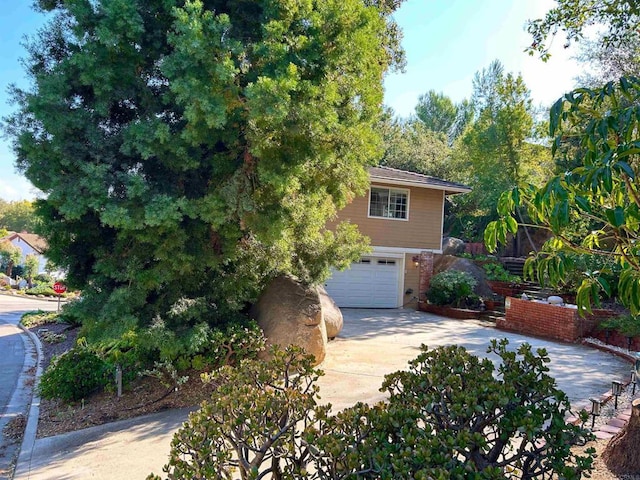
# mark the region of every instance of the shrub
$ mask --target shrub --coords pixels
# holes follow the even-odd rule
[[[381,390],[389,393],[389,400],[372,406],[360,403],[333,416],[329,412],[330,406],[318,406],[316,381],[321,372],[311,367],[311,357],[303,355],[299,349],[272,350],[273,358],[267,362],[244,360],[237,369],[227,366],[209,377],[220,386],[212,399],[191,415],[172,440],[169,464],[164,467],[168,479],[231,479],[286,478],[329,479],[461,478],[489,479],[506,478],[577,478],[591,470],[593,449],[588,449],[583,456],[572,453],[572,447],[591,438],[588,431],[579,426],[565,423],[564,419],[570,408],[566,395],[557,389],[545,366],[549,360],[544,349],[534,354],[528,344],[521,345],[515,353],[507,350],[508,341],[493,341],[487,352],[502,360],[497,369],[490,360],[476,358],[461,347],[451,346],[429,350],[423,346],[421,354],[410,363],[409,369],[386,376]],[[160,480],[159,476],[150,475],[148,480]]]
[[[92,393],[104,387],[107,383],[107,364],[90,349],[83,345],[79,345],[53,359],[51,363],[40,379],[39,392],[42,397],[48,399],[60,399],[66,402],[73,402],[85,398]]]
[[[308,461],[310,446],[301,442],[300,434],[313,420],[313,413],[317,408],[325,412],[329,407],[317,407],[315,399],[318,387],[314,384],[320,373],[312,367],[312,357],[304,354],[299,348],[290,347],[283,351],[273,348],[271,360],[267,362],[252,360],[241,361],[239,368],[226,366],[206,378],[220,385],[211,401],[203,403],[200,410],[191,414],[188,420],[176,434],[171,445],[170,463],[164,469],[172,479],[262,478],[270,473],[272,478],[304,478],[301,474]],[[148,479],[160,479],[157,475]]]
[[[565,291],[570,292],[576,292],[586,275],[591,276],[597,275],[605,280],[611,289],[611,297],[617,296],[619,278],[622,268],[620,264],[612,257],[608,257],[600,255],[572,254],[567,264],[571,268],[568,268],[564,276],[562,284]]]
[[[600,329],[616,331],[624,336],[631,337],[640,336],[640,318],[631,314],[627,314],[605,320],[598,325]]]
[[[468,273],[454,270],[448,270],[434,275],[431,280],[430,287],[427,293],[427,298],[430,303],[437,305],[450,305],[459,306],[469,298],[473,293],[473,289],[477,283],[475,279]]]
[[[491,262],[482,265],[488,280],[492,281],[511,282],[516,283],[521,281],[520,277],[513,275],[508,271],[504,268],[503,264]]]
[[[40,283],[53,284],[54,280],[52,276],[50,274],[46,273],[40,273],[36,275],[35,274],[34,279],[33,279],[35,283]]]
[[[57,296],[53,289],[51,285],[42,283],[44,284],[38,284],[33,287],[26,290],[25,293],[28,295],[38,295]]]

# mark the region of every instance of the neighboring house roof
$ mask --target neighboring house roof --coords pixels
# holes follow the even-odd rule
[[[378,181],[390,184],[444,190],[447,195],[451,194],[466,193],[470,192],[471,188],[461,184],[447,181],[437,178],[413,172],[405,171],[383,166],[369,167],[369,172],[371,181]]]
[[[9,235],[3,238],[2,240],[7,240],[11,242],[18,239],[26,243],[34,250],[41,254],[47,249],[48,245],[45,239],[37,235],[24,232],[20,233],[14,232],[9,232]]]

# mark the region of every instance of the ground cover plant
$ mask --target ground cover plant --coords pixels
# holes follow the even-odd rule
[[[585,443],[590,434],[581,427],[563,422],[570,406],[565,394],[557,389],[554,380],[546,374],[548,358],[544,350],[533,352],[526,343],[514,351],[509,350],[507,341],[493,341],[487,352],[501,359],[497,368],[490,360],[476,358],[461,347],[422,348],[422,353],[409,364],[409,369],[387,375],[381,389],[389,393],[389,400],[374,405],[358,404],[334,415],[326,405],[319,405],[315,382],[322,371],[311,368],[311,358],[293,346],[283,351],[273,350],[271,361],[243,361],[238,368],[224,367],[208,377],[220,385],[199,411],[193,413],[173,438],[169,462],[164,469],[167,479],[296,479],[321,479],[474,478],[478,479],[517,478],[579,478],[592,467],[592,450],[577,455],[570,447]],[[159,475],[149,475],[148,480],[161,480]]]

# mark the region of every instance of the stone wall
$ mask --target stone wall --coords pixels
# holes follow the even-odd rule
[[[559,306],[537,301],[508,297],[505,302],[506,318],[497,320],[496,327],[502,329],[524,334],[532,335],[569,342],[573,342],[580,338],[591,335],[601,320],[615,315],[613,311],[593,309],[593,315],[581,317],[575,307]]]

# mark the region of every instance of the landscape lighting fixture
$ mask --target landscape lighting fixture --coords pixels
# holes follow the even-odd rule
[[[592,402],[590,415],[592,416],[592,426],[591,428],[593,429],[595,425],[595,418],[600,415],[601,404],[599,400],[598,399],[590,398],[591,404]]]
[[[632,388],[632,395],[635,395],[636,389],[636,384],[637,386],[639,380],[636,372],[635,369],[631,371],[631,374],[630,383],[633,387]]]
[[[615,398],[614,405],[614,409],[616,409],[617,411],[618,405],[618,398],[621,393],[622,393],[623,385],[621,382],[617,381],[613,380],[615,381],[612,381],[612,394],[613,394]]]

